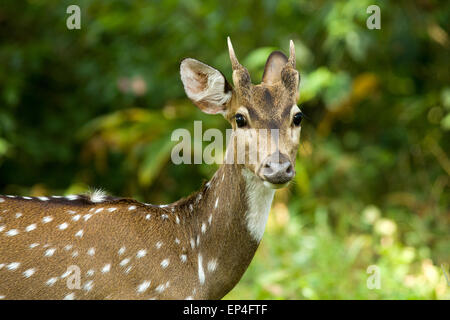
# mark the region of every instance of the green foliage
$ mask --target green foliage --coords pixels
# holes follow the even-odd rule
[[[186,99],[179,76],[179,63],[183,57],[194,57],[218,68],[231,80],[231,70],[226,47],[226,36],[231,36],[239,59],[249,68],[254,84],[260,81],[266,57],[273,49],[287,51],[289,38],[294,40],[301,79],[299,105],[310,120],[304,122],[296,179],[288,191],[279,191],[272,210],[267,232],[255,258],[240,284],[230,293],[229,298],[298,299],[347,298],[366,299],[449,299],[449,290],[440,267],[449,263],[450,145],[449,3],[434,1],[419,2],[357,1],[258,0],[233,2],[205,0],[134,1],[120,0],[77,1],[82,11],[81,30],[67,30],[66,23],[68,1],[7,1],[0,9],[0,193],[37,195],[82,192],[90,187],[101,187],[116,195],[131,196],[146,202],[164,203],[176,200],[199,188],[201,180],[209,178],[217,167],[213,165],[175,165],[170,162],[171,132],[177,128],[193,129],[193,120],[201,120],[204,128],[228,128],[222,117],[202,114]],[[381,7],[381,30],[368,30],[366,7],[375,3]],[[377,265],[381,271],[381,289],[368,290],[366,283],[369,265]]]

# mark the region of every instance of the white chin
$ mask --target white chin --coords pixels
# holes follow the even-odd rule
[[[267,181],[263,181],[263,183],[267,188],[274,189],[279,189],[285,187],[290,183],[288,182],[287,182],[283,184],[274,184]]]

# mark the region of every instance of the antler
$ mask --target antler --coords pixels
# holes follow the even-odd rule
[[[233,82],[235,86],[237,91],[243,93],[248,91],[251,85],[250,75],[247,69],[243,66],[238,61],[231,42],[230,37],[227,37],[228,48],[229,50],[229,54],[232,66],[233,74]]]
[[[228,35],[227,40],[228,46],[230,59],[231,61],[233,71],[234,70],[236,70],[242,67],[243,66],[239,63],[233,48],[230,37]]]
[[[296,66],[295,48],[293,40],[290,40],[290,54],[287,65],[288,64],[293,68],[297,67]]]

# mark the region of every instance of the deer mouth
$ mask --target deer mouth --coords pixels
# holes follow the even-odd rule
[[[280,189],[285,187],[289,185],[290,181],[284,183],[278,184],[272,183],[266,180],[263,180],[263,184],[268,188],[273,189]]]

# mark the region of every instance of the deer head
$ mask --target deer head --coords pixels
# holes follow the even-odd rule
[[[265,186],[274,189],[280,188],[286,185],[295,175],[294,165],[299,142],[302,114],[296,103],[298,99],[299,74],[295,67],[295,49],[292,39],[290,43],[290,55],[288,59],[281,51],[273,51],[266,61],[262,82],[256,85],[252,84],[248,70],[239,63],[229,37],[228,46],[233,73],[233,88],[227,81],[222,73],[214,68],[194,59],[188,58],[183,60],[180,68],[181,78],[188,97],[205,113],[214,114],[220,113],[229,121],[232,127],[232,138],[227,150],[226,162],[232,162],[236,155],[243,154],[238,150],[245,150],[244,161],[240,164],[264,182]],[[257,150],[257,157],[250,154],[252,150]],[[265,144],[265,148],[260,147]]]

